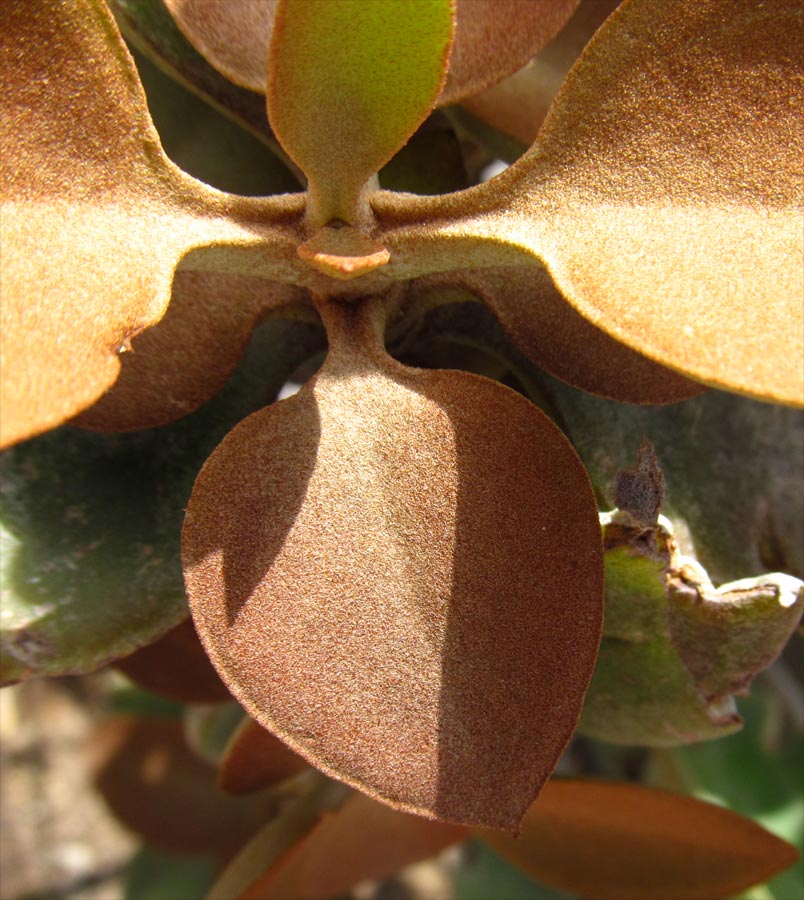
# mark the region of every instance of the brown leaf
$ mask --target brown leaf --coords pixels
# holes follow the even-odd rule
[[[422,274],[467,266],[506,264],[516,248],[543,259],[561,291],[589,321],[649,358],[715,387],[791,404],[804,403],[804,306],[801,302],[802,251],[798,168],[802,152],[798,120],[803,12],[796,0],[774,0],[759,6],[747,0],[708,0],[691,6],[679,0],[644,0],[621,6],[602,26],[570,74],[535,145],[517,164],[478,188],[437,199],[374,194],[371,204],[384,230],[378,235],[396,263]]]
[[[215,0],[164,0],[165,5],[188,40],[220,73],[239,86],[261,93],[266,91],[269,43],[279,0],[227,0],[226,4]]]
[[[636,524],[648,528],[656,528],[664,499],[665,491],[665,479],[654,448],[648,438],[644,438],[637,452],[637,464],[634,468],[620,471],[615,480],[615,503],[618,508],[630,515]]]
[[[4,141],[2,160],[3,234],[2,275],[3,386],[3,443],[11,443],[58,424],[91,404],[115,379],[119,370],[118,355],[134,334],[159,321],[168,303],[173,267],[190,248],[210,243],[279,243],[284,226],[254,226],[255,213],[261,222],[300,209],[295,197],[257,201],[226,197],[185,176],[164,157],[148,116],[134,67],[105,5],[95,0],[38,3],[34,8],[18,0],[5,7],[1,52],[7,77],[2,102]]]
[[[221,793],[215,786],[215,768],[191,753],[185,741],[180,720],[171,718],[116,716],[105,719],[92,735],[90,749],[96,787],[114,813],[127,827],[140,835],[151,845],[172,853],[211,853],[223,857],[230,856],[275,810],[275,802],[266,797],[234,798]]]
[[[462,100],[462,105],[477,118],[529,146],[535,139],[542,122],[571,67],[595,32],[622,0],[581,0],[576,11],[557,35],[531,62],[507,78],[479,93]]]
[[[597,650],[601,615],[601,552],[595,504],[585,475],[568,444],[545,416],[514,392],[474,375],[406,369],[385,355],[368,320],[374,305],[333,302],[322,305],[332,348],[321,374],[296,396],[250,417],[228,436],[202,470],[187,511],[183,553],[186,581],[197,628],[220,672],[249,713],[317,767],[397,807],[444,820],[513,828],[554,765],[575,724]]]
[[[146,689],[188,703],[213,703],[231,700],[231,695],[218,676],[200,644],[191,620],[187,620],[168,632],[157,641],[114,663],[115,668],[119,669],[135,682]]]
[[[243,275],[185,270],[175,272],[170,304],[162,321],[133,338],[128,352],[121,355],[119,375],[109,391],[74,420],[73,424],[96,430],[123,431],[161,426],[189,414],[217,392],[233,373],[258,322],[268,311],[301,298],[301,292],[289,286]]]
[[[307,763],[273,734],[252,719],[245,717],[227,743],[220,764],[218,774],[218,786],[228,794],[244,794],[270,787],[307,768]]]
[[[478,92],[522,67],[560,31],[577,7],[579,0],[479,0],[458,0],[457,9],[455,42],[450,59],[447,80],[437,102],[439,106],[453,103]]]
[[[634,784],[552,779],[528,812],[519,839],[492,832],[483,835],[493,847],[537,880],[574,894],[608,900],[702,900],[733,895],[793,865],[798,855],[794,847],[747,819],[728,810],[685,796]]]
[[[542,268],[521,266],[467,270],[428,277],[413,285],[413,295],[433,289],[436,298],[438,290],[457,285],[482,299],[493,310],[508,334],[521,351],[542,368],[572,385],[608,398],[635,403],[672,403],[700,394],[704,388],[649,360],[615,340],[582,317],[558,292],[548,272]]]
[[[419,817],[390,809],[356,792],[350,796],[339,810],[324,816],[307,836],[271,866],[240,895],[237,900],[320,900],[346,895],[358,882],[388,877],[407,865],[435,855],[447,847],[468,837],[465,828],[425,820]]]

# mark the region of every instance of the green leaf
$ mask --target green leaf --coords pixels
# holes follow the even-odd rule
[[[180,898],[203,897],[211,884],[214,871],[214,864],[212,860],[204,857],[178,858],[160,853],[150,848],[142,848],[128,864],[125,875],[125,900],[176,900]]]
[[[368,4],[360,0],[341,0],[337,3],[309,3],[305,0],[286,0],[278,6],[271,42],[268,91],[269,119],[283,147],[308,177],[310,194],[308,210],[312,221],[321,226],[336,218],[355,225],[359,197],[366,183],[404,144],[429,113],[443,84],[454,27],[452,0],[430,0],[426,3],[410,3],[394,0]]]
[[[670,521],[661,516],[656,529],[646,528],[624,513],[603,514],[606,584],[603,641],[579,726],[579,732],[613,743],[670,746],[723,736],[740,727],[733,694],[744,691],[754,676],[777,657],[799,620],[804,603],[804,586],[791,576],[771,575],[725,585],[716,591],[697,561],[679,554],[672,540]]]
[[[168,427],[125,436],[100,435],[64,428],[10,449],[0,459],[0,493],[2,497],[3,595],[0,640],[0,679],[7,683],[34,676],[87,672],[154,640],[188,615],[179,560],[180,525],[196,474],[210,452],[235,423],[273,398],[294,369],[321,347],[321,332],[312,326],[276,320],[263,325],[238,373],[216,397],[194,414]]]
[[[557,410],[561,423],[587,468],[603,507],[613,505],[613,487],[617,472],[631,465],[643,435],[653,443],[666,480],[665,514],[673,520],[683,552],[694,553],[716,584],[763,571],[778,570],[804,578],[804,520],[799,513],[804,503],[804,413],[715,391],[660,410],[617,403],[582,393],[545,375],[538,380]]]
[[[483,841],[475,840],[469,844],[469,860],[460,866],[455,875],[454,885],[456,900],[488,900],[488,898],[504,898],[504,900],[567,900],[569,895],[537,883],[492,850]]]

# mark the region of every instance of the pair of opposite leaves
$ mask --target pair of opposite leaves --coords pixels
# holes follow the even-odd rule
[[[371,190],[372,175],[420,125],[442,89],[455,20],[451,3],[278,3],[271,45],[268,92],[271,122],[283,146],[309,178],[308,194],[258,199],[219,194],[178,171],[162,156],[133,68],[106,9],[96,2],[11,3],[3,28],[3,55],[11,79],[4,97],[3,219],[4,440],[10,443],[57,424],[89,406],[118,375],[118,349],[164,315],[176,264],[206,274],[208,294],[223,293],[198,336],[193,314],[143,335],[130,372],[83,420],[94,427],[143,427],[175,418],[207,398],[230,373],[258,317],[313,295],[330,337],[330,355],[320,375],[295,398],[249,418],[226,439],[199,476],[185,526],[185,572],[195,620],[212,658],[245,708],[321,768],[393,804],[446,820],[513,827],[549,773],[574,727],[596,654],[601,619],[602,567],[596,508],[585,474],[566,441],[537,410],[512,393],[474,376],[409,370],[386,357],[381,336],[388,310],[446,287],[481,296],[529,356],[576,384],[623,400],[668,402],[698,388],[599,332],[588,321],[648,357],[703,382],[783,402],[801,402],[800,240],[794,172],[801,8],[790,0],[756,6],[746,0],[709,0],[692,11],[682,2],[630,0],[613,15],[578,62],[533,148],[517,165],[485,185],[444,197],[416,197]],[[573,6],[543,4],[553,25],[533,29],[535,51]],[[474,38],[492,59],[501,49],[481,26]],[[230,288],[249,299],[237,306],[226,302]]]

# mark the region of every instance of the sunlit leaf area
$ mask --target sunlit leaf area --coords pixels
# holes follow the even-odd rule
[[[6,0],[1,20],[0,217],[0,898],[9,900],[804,900],[804,234],[801,221],[804,7],[796,0]]]

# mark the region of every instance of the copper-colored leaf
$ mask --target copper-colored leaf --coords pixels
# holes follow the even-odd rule
[[[748,0],[706,0],[692,6],[680,0],[633,0],[622,5],[601,27],[570,74],[533,148],[513,167],[473,190],[437,199],[375,194],[371,203],[385,231],[379,236],[399,265],[413,267],[418,274],[466,266],[467,258],[498,266],[516,248],[543,259],[562,292],[589,321],[653,360],[713,386],[790,404],[804,403],[804,306],[801,302],[802,256],[799,165],[802,153],[799,119],[804,11],[796,0],[776,0],[758,5]]]
[[[90,751],[96,786],[114,813],[127,827],[139,834],[151,845],[169,852],[186,853],[210,853],[225,857],[233,852],[274,812],[275,803],[267,797],[235,798],[222,794],[215,786],[215,768],[192,754],[184,738],[180,720],[174,718],[115,716],[104,720],[91,737]]]
[[[225,746],[218,773],[218,784],[223,791],[232,794],[249,793],[272,786],[307,768],[307,763],[273,734],[253,720],[246,716]]]
[[[609,398],[636,403],[673,403],[701,393],[704,388],[661,366],[654,363],[615,340],[582,317],[559,293],[546,269],[529,266],[468,270],[429,277],[414,285],[414,293],[433,290],[434,295],[448,287],[457,286],[483,299],[494,312],[513,341],[530,359],[550,373],[573,385]]]
[[[709,900],[734,894],[792,865],[798,856],[794,847],[747,819],[725,809],[689,797],[634,784],[553,779],[545,788],[526,816],[519,839],[495,833],[483,834],[492,846],[538,880],[574,894],[608,900]]]
[[[423,5],[390,0],[367,4],[361,0],[340,0],[336,3],[310,3],[305,0],[280,0],[271,39],[267,101],[271,124],[284,149],[306,174],[309,182],[308,216],[318,227],[336,218],[357,225],[359,216],[358,198],[371,177],[404,144],[429,113],[442,86],[454,28],[452,0],[431,0]]]
[[[360,881],[379,879],[393,874],[404,866],[432,856],[468,836],[464,828],[425,820],[420,817],[392,810],[361,794],[351,795],[340,809],[323,817],[313,830],[287,854],[281,857],[239,895],[237,900],[323,900],[344,895]]]
[[[601,558],[597,514],[587,480],[569,445],[545,416],[514,392],[474,375],[406,369],[385,355],[366,319],[372,306],[333,302],[322,305],[330,334],[331,353],[318,379],[294,397],[250,417],[228,436],[202,470],[190,501],[184,531],[184,568],[195,624],[221,675],[250,714],[318,767],[396,806],[445,820],[513,828],[551,770],[574,727],[596,653],[601,615]]]
[[[158,321],[167,306],[174,263],[193,246],[230,240],[257,242],[257,229],[224,219],[228,213],[286,212],[298,205],[295,200],[256,201],[230,200],[182,174],[162,155],[131,60],[105,6],[98,0],[65,0],[30,4],[16,0],[3,7],[2,54],[6,82],[3,90],[2,219],[3,443],[10,443],[56,425],[93,402],[115,379],[119,368],[118,353],[133,335]],[[266,225],[260,231],[265,239],[279,231]]]
[[[596,30],[619,4],[622,0],[581,0],[576,11],[554,39],[527,65],[509,77],[462,101],[464,107],[475,116],[497,129],[515,138],[527,146],[533,142],[549,108],[571,67]]]
[[[458,0],[455,41],[449,64],[447,81],[439,98],[439,105],[451,103],[476,93],[523,66],[561,30],[578,5],[577,0],[467,0]]]
[[[128,352],[122,353],[120,372],[112,388],[73,422],[90,429],[121,431],[159,426],[191,413],[219,389],[233,373],[257,322],[270,309],[295,300],[301,293],[288,286],[246,276],[180,270],[175,273],[170,304],[164,317],[159,323],[134,338]]]
[[[231,696],[212,666],[199,641],[190,619],[169,631],[157,641],[116,662],[115,666],[138,684],[148,690],[188,703],[207,703],[231,700]]]
[[[166,6],[189,41],[216,69],[234,83],[260,93],[265,93],[267,79],[269,44],[279,0],[227,0],[226,4],[218,0],[164,0]]]

